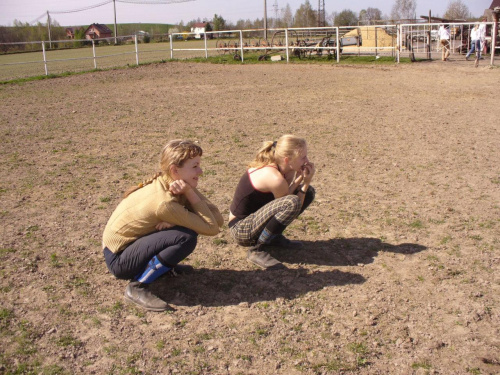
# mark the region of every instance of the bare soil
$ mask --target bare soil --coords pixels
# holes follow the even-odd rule
[[[0,240],[0,373],[79,374],[500,374],[500,137],[498,97],[500,69],[457,61],[381,66],[293,65],[222,65],[170,63],[94,73],[0,87],[1,175],[0,189],[2,230]],[[185,262],[196,267],[195,275],[160,279],[155,289],[174,309],[167,313],[149,313],[124,302],[123,293],[127,282],[111,277],[102,258],[101,233],[123,191],[155,173],[160,149],[171,138],[197,139],[204,149],[203,166],[205,174],[200,187],[226,216],[236,183],[261,143],[287,133],[307,138],[310,157],[318,167],[313,183],[318,197],[311,207],[286,230],[287,237],[304,240],[305,249],[297,251],[277,250],[273,252],[289,269],[267,273],[246,262],[244,249],[233,243],[226,227],[217,237],[200,237],[197,249]]]

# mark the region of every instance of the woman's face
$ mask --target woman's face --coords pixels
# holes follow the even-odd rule
[[[289,162],[290,168],[295,171],[300,173],[303,169],[304,165],[308,163],[309,161],[307,155],[307,147],[304,147],[298,155]]]
[[[201,168],[201,159],[200,155],[185,161],[182,167],[176,167],[172,174],[172,178],[175,180],[182,180],[186,182],[190,186],[193,188],[197,187],[199,176],[201,176],[203,172]]]

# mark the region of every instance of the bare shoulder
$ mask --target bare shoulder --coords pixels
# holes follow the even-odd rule
[[[282,193],[288,190],[288,185],[285,179],[281,173],[275,168],[271,167],[265,167],[258,169],[249,169],[250,176],[250,180],[253,186],[257,189],[263,192],[272,192],[275,196],[277,195],[281,196],[285,194]]]

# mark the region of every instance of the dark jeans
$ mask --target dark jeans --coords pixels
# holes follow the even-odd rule
[[[475,40],[471,42],[471,47],[469,51],[466,56],[468,58],[471,54],[475,52],[477,53],[477,57],[480,58],[481,56],[481,41],[479,40]]]
[[[196,247],[198,234],[193,230],[180,226],[176,226],[169,229],[164,230],[147,235],[138,239],[129,245],[122,251],[118,253],[111,252],[108,248],[104,248],[103,252],[108,269],[114,276],[120,279],[132,279],[144,270],[150,260],[156,255],[161,263],[167,267],[172,268],[192,253]]]

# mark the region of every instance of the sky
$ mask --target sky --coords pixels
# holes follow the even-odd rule
[[[294,13],[306,0],[198,0],[164,4],[138,4],[139,2],[150,3],[155,0],[133,0],[136,4],[117,2],[116,7],[116,23],[159,23],[178,24],[181,20],[185,23],[199,18],[212,20],[214,13],[233,23],[240,19],[248,19],[253,20],[264,17],[264,3],[267,3],[267,15],[269,19],[275,16],[275,9],[283,9],[288,3]],[[114,10],[112,2],[96,8],[77,12],[62,13],[62,12],[78,10],[107,2],[104,0],[0,0],[0,25],[7,26],[12,26],[14,20],[31,23],[38,20],[43,23],[47,22],[46,11],[62,26],[69,26],[88,25],[92,23],[114,24]],[[325,0],[325,11],[327,15],[335,11],[339,12],[348,8],[358,14],[360,10],[370,7],[380,9],[384,15],[390,15],[395,0],[351,0],[347,1],[333,0]],[[450,0],[417,0],[417,17],[428,14],[430,9],[433,16],[442,16],[445,12]],[[474,17],[480,17],[491,4],[492,0],[462,0]],[[318,6],[318,0],[309,0],[315,10]],[[166,2],[170,0],[156,0]]]

